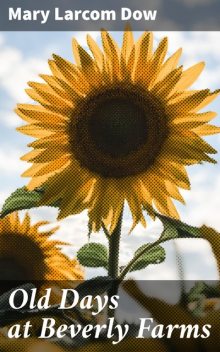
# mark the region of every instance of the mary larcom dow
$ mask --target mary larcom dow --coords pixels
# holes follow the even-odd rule
[[[57,7],[54,10],[54,17],[55,21],[81,21],[79,20],[88,21],[115,21],[119,18],[116,16],[120,15],[114,10],[64,10]],[[51,10],[32,10],[22,9],[21,7],[15,8],[9,7],[9,21],[36,21],[45,24],[51,16]],[[144,21],[156,20],[157,14],[157,10],[132,10],[129,8],[121,8],[120,20],[125,21],[133,20],[137,21],[146,20]]]

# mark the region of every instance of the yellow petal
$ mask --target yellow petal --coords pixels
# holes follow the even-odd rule
[[[172,71],[175,69],[178,63],[182,53],[182,49],[180,47],[174,54],[168,58],[162,66],[160,72],[159,71],[158,76],[155,80],[155,84],[162,80],[166,76]]]
[[[217,114],[214,112],[204,112],[206,113],[202,113],[194,114],[196,113],[184,115],[183,116],[179,116],[176,118],[170,121],[170,126],[176,128],[174,127],[185,129],[189,129],[194,128],[206,123],[215,118]]]
[[[204,107],[212,102],[220,95],[220,89],[218,89],[208,95],[199,105],[200,106],[198,106],[196,111],[203,109]]]
[[[167,111],[168,115],[172,116],[176,116],[185,114],[190,112],[194,112],[198,111],[206,99],[212,95],[212,93],[210,93],[209,89],[204,89],[206,90],[194,91],[188,93],[190,94],[183,94],[183,97],[180,101],[180,99],[174,103],[170,103],[167,107]]]
[[[89,89],[89,84],[87,80],[83,74],[79,70],[79,68],[71,63],[63,59],[59,56],[57,55],[53,55],[53,57],[58,68],[63,76],[64,79],[70,86],[73,85],[77,92],[77,87],[79,91],[87,92]]]
[[[33,150],[29,152],[20,158],[20,159],[24,161],[28,161],[30,158],[34,158],[40,154],[41,152],[41,150]]]
[[[170,181],[166,180],[168,181],[165,182],[167,190],[171,197],[175,199],[184,204],[185,204],[185,202],[176,185]]]
[[[143,79],[143,70],[146,76],[147,72],[147,64],[149,61],[152,55],[153,40],[153,36],[151,32],[145,32],[141,37],[136,44],[136,55],[137,59],[136,64],[134,75],[134,81],[137,82],[141,79]]]
[[[88,197],[88,195],[92,193],[94,180],[88,175],[87,179],[88,181],[82,179],[79,176],[80,182],[78,183],[75,182],[75,184],[71,193],[70,195],[68,191],[68,189],[61,201],[61,203],[60,210],[58,218],[59,220],[65,218],[65,217],[73,214],[77,214],[88,208],[88,204],[86,200]]]
[[[93,55],[98,67],[99,67],[100,71],[102,70],[103,56],[103,54],[101,50],[98,45],[90,35],[87,35],[87,43]]]
[[[204,161],[216,164],[216,161],[201,151],[196,150],[192,149],[190,151],[186,149],[182,148],[183,149],[179,148],[174,150],[173,146],[171,147],[166,147],[161,156],[163,159],[173,163],[181,163],[186,166],[188,165],[199,164],[203,162]]]
[[[90,83],[91,84],[94,86],[99,86],[101,83],[101,77],[100,73],[97,69],[98,65],[97,67],[96,63],[88,53],[78,44],[76,40],[73,39],[73,48],[75,55],[76,57],[77,55],[78,64],[82,70],[85,75],[85,76],[92,77],[92,79]]]
[[[183,150],[189,149],[189,152],[191,151],[190,149],[194,149],[207,153],[212,154],[216,154],[217,152],[216,150],[200,137],[191,131],[182,131],[182,133],[178,135],[180,136],[175,135],[168,137],[166,146],[172,145],[174,148],[185,149]]]
[[[40,139],[35,141],[28,144],[29,147],[40,149],[49,148],[56,148],[58,144],[59,145],[66,145],[69,143],[68,138],[67,136],[63,135],[63,133],[62,133],[56,132],[58,133],[54,133],[52,136],[41,138]]]
[[[120,77],[119,54],[119,49],[117,45],[107,31],[102,30],[101,34],[102,36],[102,40],[104,51],[106,55],[107,61],[109,61],[112,77],[113,81],[116,77],[116,79]]]
[[[59,171],[61,169],[66,166],[70,163],[69,158],[69,156],[64,155],[64,156],[49,163],[45,165],[46,164],[33,164],[31,168],[30,168],[21,175],[24,177],[36,177],[41,176]]]
[[[34,89],[32,90],[27,89],[26,92],[35,100],[39,102],[47,102],[53,105],[63,106],[68,105],[71,107],[73,106],[71,101],[69,101],[65,99],[63,99],[57,94],[46,84],[33,82],[28,82],[29,86]]]
[[[188,69],[184,71],[181,78],[176,86],[176,89],[179,90],[183,91],[184,90],[191,86],[197,79],[203,70],[205,66],[205,63],[203,62],[199,62],[201,63],[198,63]]]
[[[149,83],[152,85],[154,85],[155,80],[157,77],[158,73],[159,73],[165,57],[167,52],[168,46],[168,40],[166,37],[162,39],[153,55],[151,63],[151,70],[149,74],[150,75],[150,79]]]
[[[32,137],[39,138],[43,138],[48,136],[52,134],[52,131],[50,130],[46,130],[42,129],[42,127],[35,125],[25,125],[27,126],[23,126],[16,128],[16,130],[26,135],[28,135]]]
[[[68,90],[64,90],[59,83],[59,80],[55,77],[48,75],[40,74],[42,75],[39,75],[53,90],[56,94],[62,98],[70,101],[71,103],[72,101],[71,99],[72,97]]]
[[[161,81],[156,84],[152,89],[152,93],[164,100],[167,99],[172,92],[180,78],[182,73],[182,67],[179,67],[171,72]]]
[[[123,38],[123,42],[121,52],[121,54],[125,61],[126,64],[127,62],[134,44],[133,32],[131,30],[129,26],[128,25],[125,29]]]
[[[171,180],[178,186],[185,189],[190,189],[190,182],[186,171],[184,166],[180,164],[176,163],[173,163],[166,159],[162,159],[161,157],[161,159],[158,163],[158,167],[160,171],[161,173],[162,171],[163,176],[168,178]]]
[[[16,113],[24,120],[28,122],[44,122],[52,124],[57,124],[64,123],[67,119],[62,115],[48,111],[43,107],[38,105],[24,104],[18,104],[17,106]]]
[[[220,133],[220,127],[212,125],[204,125],[193,129],[193,131],[197,134],[202,136],[206,136],[215,134]]]
[[[49,148],[45,150],[35,150],[27,154],[20,159],[22,160],[26,160],[29,162],[40,163],[44,163],[49,162],[55,159],[61,158],[65,153],[66,155],[70,154],[70,152],[67,147],[66,145],[59,145],[54,149]]]
[[[37,177],[33,177],[30,181],[27,186],[27,189],[30,191],[34,190],[34,189],[39,187],[44,184],[47,180],[48,179],[48,175],[44,175],[44,176]]]

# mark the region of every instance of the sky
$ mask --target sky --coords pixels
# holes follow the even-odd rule
[[[71,38],[75,37],[86,49],[86,32],[0,32],[0,207],[5,199],[17,188],[27,184],[27,179],[21,178],[22,172],[26,170],[28,165],[18,159],[28,151],[26,146],[30,139],[19,133],[14,129],[22,124],[21,120],[13,111],[17,103],[27,103],[31,101],[24,91],[28,81],[41,81],[37,74],[49,72],[47,61],[54,53],[72,61]],[[220,204],[220,169],[219,164],[214,165],[204,164],[188,168],[191,184],[191,190],[182,192],[186,202],[185,206],[177,204],[178,210],[183,221],[196,226],[206,225],[214,228],[220,232],[220,218],[219,214]],[[176,262],[176,247],[182,258],[185,279],[192,280],[211,280],[217,278],[216,262],[212,255],[211,248],[205,240],[194,239],[190,240],[181,239],[164,245],[168,256],[163,264],[151,266],[142,271],[132,273],[131,277],[139,279],[178,279],[178,273]],[[209,88],[213,90],[220,88],[220,50],[218,44],[220,40],[220,32],[155,32],[155,45],[159,39],[165,36],[169,37],[169,55],[181,47],[183,48],[182,64],[186,68],[200,61],[206,61],[206,68],[193,88],[198,89]],[[121,265],[126,264],[132,257],[133,251],[148,241],[156,240],[161,232],[161,225],[158,220],[154,222],[148,219],[148,226],[146,230],[140,225],[136,226],[132,234],[128,235],[131,219],[129,213],[126,209],[122,232],[122,241],[120,251]],[[88,242],[87,229],[87,214],[84,212],[78,215],[72,216],[60,222],[60,228],[56,236],[72,244],[64,250],[70,257],[74,256],[79,248]],[[57,209],[45,208],[30,210],[34,222],[41,219],[50,221],[54,226],[56,222]],[[220,152],[220,136],[216,135],[206,139]],[[107,274],[103,269],[86,269],[87,278],[100,274]],[[208,110],[220,112],[220,97],[209,106]],[[93,234],[91,240],[102,243],[106,243],[103,233]],[[120,44],[122,37],[122,33],[116,32],[111,34]],[[92,32],[91,34],[100,44],[100,36],[98,32]],[[220,125],[220,116],[215,119],[215,125]],[[220,153],[214,157],[220,162]],[[141,33],[134,33],[137,37]]]

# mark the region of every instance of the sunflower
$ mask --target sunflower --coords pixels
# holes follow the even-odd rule
[[[51,235],[55,232],[57,228],[52,229],[47,232],[40,232],[39,227],[49,223],[44,221],[31,225],[30,221],[30,217],[27,212],[22,222],[20,220],[17,212],[16,212],[0,220],[0,269],[1,291],[4,290],[4,281],[6,286],[11,286],[5,288],[11,288],[14,286],[13,281],[29,281],[34,282],[38,281],[43,282],[55,280],[78,280],[83,279],[84,276],[81,268],[76,260],[71,260],[61,252],[59,246],[66,244],[60,241],[50,239]]]
[[[28,145],[34,149],[21,158],[33,164],[22,176],[31,178],[27,188],[31,190],[42,185],[46,189],[42,203],[46,205],[58,200],[60,201],[59,219],[88,209],[90,226],[93,231],[99,231],[103,222],[111,233],[115,228],[125,202],[128,204],[133,218],[133,227],[139,222],[145,225],[143,210],[147,209],[150,214],[156,209],[163,214],[177,218],[178,214],[172,199],[185,203],[178,188],[191,189],[185,166],[205,162],[216,163],[209,155],[216,152],[201,136],[218,133],[220,128],[206,124],[217,115],[213,112],[198,112],[218,95],[219,91],[212,92],[208,89],[200,90],[188,90],[204,68],[204,63],[199,63],[185,70],[178,64],[181,54],[181,49],[177,50],[173,55],[166,59],[168,41],[165,37],[153,52],[153,36],[151,32],[146,32],[135,42],[131,30],[125,31],[121,49],[107,32],[101,31],[103,51],[88,34],[87,40],[92,56],[73,39],[74,64],[56,55],[49,62],[52,75],[40,75],[45,83],[28,82],[30,87],[26,91],[29,96],[40,104],[18,104],[16,112],[28,124],[17,129],[23,133],[37,139]]]

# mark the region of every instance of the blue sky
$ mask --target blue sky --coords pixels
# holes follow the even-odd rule
[[[0,205],[15,188],[25,185],[26,181],[19,176],[28,166],[18,159],[27,151],[26,144],[30,139],[16,132],[15,128],[22,123],[13,111],[16,103],[31,102],[24,92],[28,80],[39,80],[38,73],[48,73],[47,60],[51,57],[52,53],[56,53],[72,61],[71,39],[74,35],[84,47],[86,44],[86,33],[76,32],[1,32],[0,37],[0,94],[1,98],[0,121],[1,138],[0,143]],[[220,203],[220,169],[219,164],[213,166],[206,164],[189,168],[192,187],[191,192],[183,192],[186,202],[186,206],[177,205],[183,221],[199,226],[204,223],[215,228],[220,231],[220,219],[219,215]],[[169,38],[169,52],[171,53],[183,46],[182,62],[186,68],[199,61],[206,61],[206,68],[193,88],[209,88],[213,90],[220,87],[220,50],[218,46],[220,39],[220,32],[172,32],[168,33],[159,32],[155,34],[155,43],[166,34]],[[189,279],[215,279],[217,274],[215,262],[211,255],[210,246],[203,240],[178,240],[177,245],[184,258],[185,276]],[[160,230],[160,222],[150,222],[147,231],[138,225],[131,235],[127,235],[130,219],[127,212],[123,231],[121,253],[122,264],[126,263],[131,256],[135,248],[152,239],[156,239]],[[75,254],[77,249],[87,241],[87,220],[86,211],[82,214],[71,217],[61,222],[58,236],[73,243],[73,247],[68,248],[67,253],[71,255]],[[166,245],[168,252],[166,262],[159,266],[152,266],[140,273],[138,272],[133,275],[138,278],[153,278],[171,279],[176,278],[175,255],[173,243]],[[34,220],[41,218],[55,222],[57,211],[53,209],[44,208],[31,211]],[[206,139],[220,152],[220,136],[214,136]],[[220,112],[220,98],[210,105],[209,110]],[[101,233],[92,236],[92,240],[104,242],[104,237]],[[113,33],[114,37],[120,42],[122,33]],[[90,33],[100,42],[99,32]],[[88,276],[94,275],[94,270],[87,270]],[[216,125],[220,125],[220,117],[215,120]],[[219,153],[215,158],[220,161]]]

